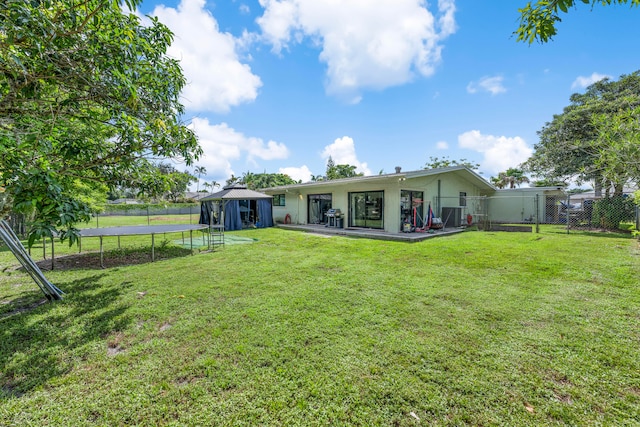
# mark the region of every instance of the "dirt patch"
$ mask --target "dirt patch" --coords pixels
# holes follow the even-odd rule
[[[132,265],[144,264],[152,262],[151,252],[149,248],[142,250],[120,250],[105,252],[103,258],[104,268],[111,268]],[[101,269],[100,256],[98,252],[83,253],[56,257],[53,263],[53,270],[59,270],[94,269]],[[155,250],[155,262],[173,258],[191,255],[192,251],[182,248],[166,248]],[[41,270],[49,272],[52,268],[52,259],[40,260],[36,263]]]

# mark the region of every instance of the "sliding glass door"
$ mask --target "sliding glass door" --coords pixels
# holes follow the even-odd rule
[[[355,192],[349,193],[349,226],[356,227],[380,229],[384,229],[384,220],[383,216],[384,208],[384,191],[371,191],[369,192]]]
[[[322,224],[326,222],[326,217],[325,215],[328,210],[332,208],[332,194],[315,194],[308,196],[308,224]]]

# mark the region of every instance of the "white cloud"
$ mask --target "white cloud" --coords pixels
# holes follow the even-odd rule
[[[291,167],[279,168],[278,173],[282,174],[286,174],[294,180],[303,182],[309,182],[312,177],[312,173],[309,168],[305,164],[301,167]]]
[[[276,142],[271,140],[265,143],[261,138],[253,137],[248,137],[230,127],[226,123],[212,124],[206,119],[195,118],[189,126],[198,135],[199,141],[204,153],[197,165],[207,168],[207,176],[216,178],[227,177],[234,173],[230,162],[245,157],[249,163],[255,163],[256,159],[268,160],[279,159],[286,159],[289,155],[289,151],[285,144]]]
[[[606,78],[611,78],[611,76],[606,75],[593,72],[591,76],[581,76],[577,77],[575,81],[572,84],[571,88],[572,90],[585,88],[596,82]]]
[[[487,135],[483,135],[477,130],[473,130],[464,133],[458,136],[458,142],[460,147],[469,149],[483,154],[484,158],[481,162],[481,170],[489,174],[496,174],[512,167],[516,167],[530,157],[533,151],[522,137],[511,137]]]
[[[249,14],[250,12],[250,8],[249,6],[245,4],[241,4],[239,7],[239,11],[243,14]]]
[[[353,102],[357,102],[361,91],[367,89],[380,89],[409,82],[417,75],[431,76],[441,59],[442,41],[455,31],[455,2],[451,0],[438,0],[437,20],[422,0],[377,0],[375,4],[360,0],[327,1],[307,0],[259,0],[265,11],[257,21],[261,28],[264,39],[272,44],[274,52],[279,53],[293,44],[300,43],[307,37],[321,49],[319,59],[327,65],[327,89],[329,93],[349,98]]]
[[[356,172],[360,173],[364,173],[364,175],[371,175],[371,171],[368,167],[367,163],[360,162],[357,158],[353,139],[345,135],[344,137],[336,139],[333,143],[325,147],[321,155],[325,162],[330,156],[336,165],[341,164],[346,164],[356,166]]]
[[[467,86],[467,92],[473,94],[478,92],[479,90],[491,93],[493,95],[506,92],[506,88],[503,86],[503,76],[496,76],[490,77],[486,76],[475,82],[470,82]]]
[[[449,148],[449,144],[445,141],[438,141],[436,144],[436,148],[439,150],[446,150]]]
[[[200,111],[227,112],[231,107],[255,100],[262,85],[260,78],[252,73],[249,65],[241,63],[237,51],[244,41],[234,38],[231,34],[221,32],[215,18],[204,8],[206,0],[182,0],[176,9],[160,5],[155,8],[152,14],[171,29],[174,33],[174,40],[168,51],[169,55],[179,60],[188,83],[182,92],[183,102],[188,109]]]

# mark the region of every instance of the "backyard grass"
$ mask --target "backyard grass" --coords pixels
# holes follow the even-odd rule
[[[11,426],[115,426],[398,425],[458,426],[463,425],[640,425],[640,250],[637,239],[609,234],[567,234],[551,228],[535,233],[467,232],[413,244],[317,235],[272,228],[234,232],[258,241],[191,256],[178,253],[159,262],[102,269],[47,270],[47,278],[67,293],[62,302],[42,303],[43,296],[6,250],[0,250],[0,424]],[[149,250],[147,237],[139,236],[142,252]]]

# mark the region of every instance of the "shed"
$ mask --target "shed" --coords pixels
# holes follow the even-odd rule
[[[225,229],[229,231],[252,227],[264,228],[273,226],[272,201],[272,196],[249,189],[243,184],[236,183],[225,187],[220,191],[207,196],[200,199],[201,207],[200,224],[223,224]]]

